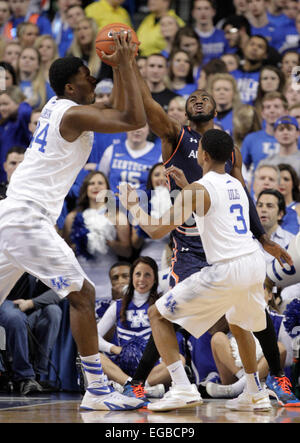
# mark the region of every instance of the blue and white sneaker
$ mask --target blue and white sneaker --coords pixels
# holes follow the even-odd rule
[[[144,406],[144,401],[141,400],[135,397],[131,397],[125,396],[120,393],[115,391],[113,387],[102,381],[97,381],[89,384],[87,388],[81,403],[80,408],[88,410],[114,411],[127,410],[131,410],[140,408]]]
[[[211,372],[206,376],[207,377],[198,384],[205,387],[209,382],[220,384],[221,382],[219,375],[217,372]]]
[[[145,388],[143,384],[142,383],[136,384],[132,384],[129,380],[124,386],[123,394],[126,396],[133,398],[140,399],[138,400],[143,401],[143,405],[146,406],[149,402],[148,398],[146,396]]]
[[[300,400],[295,396],[291,390],[291,383],[289,379],[285,376],[281,377],[276,377],[269,374],[265,382],[267,387],[269,391],[269,395],[275,397],[280,406],[289,407],[300,407]]]

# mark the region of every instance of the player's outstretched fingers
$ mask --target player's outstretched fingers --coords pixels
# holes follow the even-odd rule
[[[120,34],[117,32],[113,31],[112,34],[113,39],[115,44],[115,50],[120,49],[121,47],[120,38]]]

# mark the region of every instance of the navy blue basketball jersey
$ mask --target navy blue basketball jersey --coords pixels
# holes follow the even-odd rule
[[[201,239],[195,222],[192,216],[186,223],[172,231],[173,247],[172,267],[170,281],[172,287],[178,282],[183,280],[193,273],[197,272],[203,267],[208,265],[206,259]],[[201,135],[187,126],[183,126],[180,132],[177,145],[171,157],[164,163],[166,168],[173,165],[183,170],[188,182],[191,183],[202,178],[203,172],[201,167],[197,161],[197,156],[198,146]],[[226,172],[230,174],[235,160],[234,151],[231,159],[226,162],[225,168]],[[173,196],[173,191],[177,190],[181,190],[170,176],[169,181],[169,188]]]

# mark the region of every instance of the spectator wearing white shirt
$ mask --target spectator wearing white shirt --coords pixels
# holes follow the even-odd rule
[[[256,208],[262,225],[270,238],[284,248],[287,248],[292,239],[296,236],[279,226],[285,213],[285,203],[283,195],[279,191],[272,189],[264,189],[258,196],[256,204]],[[281,297],[283,301],[282,306],[280,306],[280,311],[283,312],[288,300],[290,301],[296,297],[300,297],[300,283],[284,288],[281,292]],[[264,251],[267,264],[273,261],[273,257],[271,255]]]

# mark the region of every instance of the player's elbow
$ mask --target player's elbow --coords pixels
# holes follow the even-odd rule
[[[128,131],[136,130],[142,128],[146,125],[147,122],[145,113],[141,113],[137,115],[130,114],[128,113],[124,113],[122,117],[123,122],[125,123],[127,127],[129,127]]]
[[[138,115],[134,118],[132,120],[131,125],[133,126],[133,130],[136,130],[142,128],[146,125],[147,122],[145,113],[142,113],[142,115]]]

